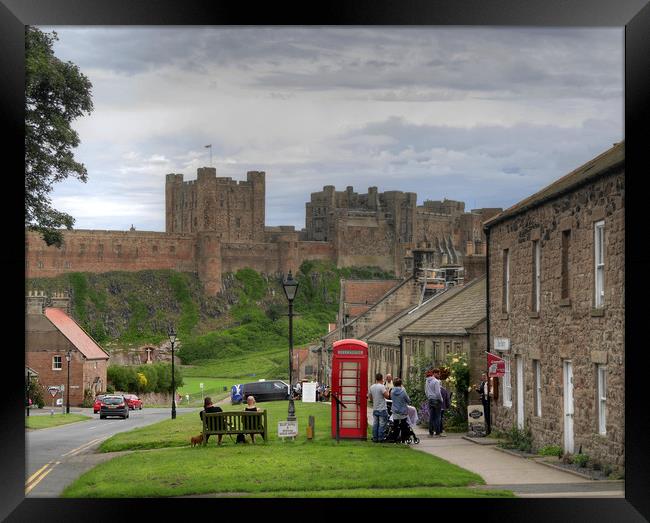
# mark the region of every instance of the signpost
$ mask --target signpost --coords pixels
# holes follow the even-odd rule
[[[484,412],[483,405],[470,405],[467,407],[468,411],[468,432],[470,436],[486,436],[486,430],[485,417]]]
[[[285,438],[289,437],[294,438],[298,435],[298,424],[296,419],[291,421],[278,421],[278,437]]]
[[[494,349],[497,351],[509,351],[510,347],[510,339],[506,338],[494,337]]]
[[[48,386],[47,391],[51,394],[52,398],[51,412],[49,413],[54,416],[54,411],[55,401],[54,399],[56,395],[60,392],[60,390],[58,386]]]
[[[304,382],[302,390],[302,402],[316,402],[316,382]]]
[[[492,353],[487,353],[488,377],[492,378],[495,377],[503,377],[505,374],[505,360],[502,358]]]
[[[201,390],[202,400],[202,404],[203,402],[203,398],[204,384],[202,381],[199,385]]]

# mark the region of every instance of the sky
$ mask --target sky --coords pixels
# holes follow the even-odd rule
[[[466,209],[511,206],[624,139],[623,118],[624,28],[382,27],[65,27],[40,27],[58,33],[55,55],[78,66],[91,81],[94,112],[73,122],[81,142],[74,155],[88,170],[87,184],[73,178],[56,184],[51,196],[55,208],[73,215],[76,229],[136,230],[165,231],[165,174],[183,172],[185,181],[196,179],[196,168],[210,165],[210,143],[217,175],[245,181],[247,170],[266,171],[266,225],[305,226],[305,203],[326,184],[366,194],[368,187],[417,193],[417,201],[450,199],[465,201]]]

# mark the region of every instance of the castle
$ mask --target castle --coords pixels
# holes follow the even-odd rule
[[[183,174],[166,174],[166,232],[80,230],[64,231],[64,242],[61,248],[46,245],[37,232],[26,233],[26,278],[53,277],[66,272],[138,271],[148,269],[168,269],[197,273],[209,295],[220,291],[222,274],[248,267],[265,274],[295,272],[304,260],[330,260],[338,266],[376,266],[400,276],[412,270],[412,248],[427,249],[433,265],[454,264],[465,266],[466,281],[484,273],[485,243],[481,223],[501,211],[496,208],[465,211],[463,202],[447,200],[426,202],[417,207],[417,193],[396,191],[378,192],[376,187],[370,187],[367,194],[354,193],[352,186],[338,193],[333,186],[325,186],[321,192],[311,193],[311,201],[306,203],[306,228],[298,231],[294,226],[265,226],[265,171],[248,171],[245,181],[236,181],[228,177],[217,177],[215,167],[198,168],[196,180],[184,181]]]

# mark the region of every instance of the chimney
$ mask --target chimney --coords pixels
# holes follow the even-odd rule
[[[51,298],[51,307],[63,310],[66,314],[70,315],[70,298],[67,292],[54,292]]]
[[[46,297],[44,291],[38,291],[28,291],[25,301],[26,305],[26,314],[37,314],[42,315],[44,311],[45,301],[46,303]]]

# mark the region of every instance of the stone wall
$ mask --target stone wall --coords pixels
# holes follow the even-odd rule
[[[570,360],[573,364],[575,407],[574,421],[575,453],[580,449],[595,460],[623,465],[624,456],[624,172],[620,171],[605,175],[586,185],[492,226],[489,235],[489,281],[490,336],[510,339],[510,356],[519,355],[524,361],[524,391],[525,423],[532,431],[535,446],[564,445],[564,412],[563,361]],[[594,310],[594,222],[602,219],[605,223],[605,307]],[[503,379],[500,384],[498,405],[493,409],[496,428],[507,430],[515,423],[517,408],[515,364],[512,359],[512,407],[503,407]],[[599,435],[596,370],[597,363],[607,364],[607,435]],[[541,304],[539,312],[532,312],[532,241],[539,241],[541,246]],[[533,359],[541,361],[542,377],[541,418],[533,412],[534,391]],[[510,251],[510,313],[502,310],[504,248]],[[562,298],[562,240],[564,230],[569,234],[568,265],[568,298]]]
[[[54,277],[67,272],[105,272],[113,270],[130,271],[138,271],[148,269],[171,269],[184,272],[197,272],[195,249],[195,237],[188,235],[135,231],[72,230],[63,232],[64,242],[60,249],[54,246],[47,246],[37,232],[27,232],[25,246],[26,278]]]

